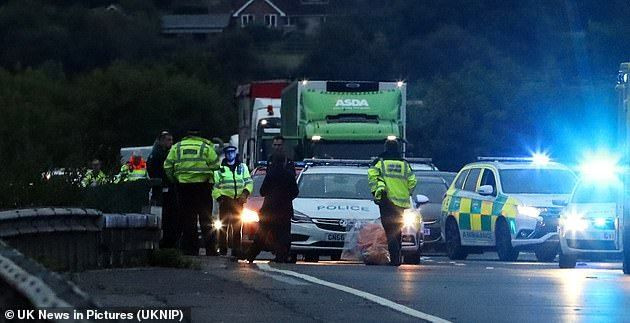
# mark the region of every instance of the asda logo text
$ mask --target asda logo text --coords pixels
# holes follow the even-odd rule
[[[367,100],[365,99],[338,99],[335,106],[337,108],[349,108],[347,107],[354,108],[369,108],[369,104]]]

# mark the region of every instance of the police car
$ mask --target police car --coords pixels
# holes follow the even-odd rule
[[[558,200],[567,203],[576,181],[576,176],[569,168],[561,164],[549,161],[548,157],[538,156],[533,158],[479,158],[479,162],[466,165],[458,174],[455,180],[451,185],[442,204],[442,214],[441,229],[449,258],[454,259],[465,259],[470,252],[480,253],[487,249],[496,249],[501,261],[516,261],[520,251],[527,250],[534,251],[539,261],[554,261],[558,250],[557,224],[562,207]]]
[[[620,183],[613,182],[609,183],[587,181],[578,183],[566,208],[562,213],[558,232],[561,246],[559,261],[559,268],[575,268],[577,258],[598,259],[609,257],[619,258],[623,251],[623,242],[620,233],[623,226],[622,206],[620,202],[622,187]]]
[[[303,254],[306,261],[318,261],[320,256],[330,256],[334,260],[339,260],[343,251],[346,234],[349,225],[355,221],[374,221],[380,218],[379,208],[373,201],[368,182],[367,171],[370,161],[359,162],[327,160],[323,162],[311,161],[298,177],[299,196],[293,201],[294,211],[291,227],[292,244],[291,249],[292,254]],[[405,262],[419,263],[422,240],[422,226],[420,218],[416,210],[410,209],[405,211],[404,217],[405,221],[402,238],[402,252]]]

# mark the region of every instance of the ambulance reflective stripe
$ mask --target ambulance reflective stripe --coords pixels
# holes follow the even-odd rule
[[[484,232],[494,232],[496,227],[496,222],[501,215],[506,219],[512,233],[515,234],[515,228],[516,206],[518,201],[501,194],[494,199],[494,201],[488,200],[484,200],[461,196],[464,192],[460,190],[454,189],[446,193],[451,196],[449,201],[444,201],[448,204],[443,205],[443,213],[454,217],[461,231]],[[493,237],[486,234],[477,235],[473,234],[463,234],[464,237],[480,239]]]

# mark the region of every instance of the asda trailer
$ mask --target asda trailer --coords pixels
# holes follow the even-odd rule
[[[305,158],[368,159],[381,153],[385,139],[405,139],[406,87],[405,82],[309,81],[304,80],[290,84],[282,93],[281,114],[281,132],[287,142],[287,151],[293,159],[298,160]]]

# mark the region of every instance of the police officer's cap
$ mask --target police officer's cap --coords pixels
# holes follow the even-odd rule
[[[235,152],[237,151],[237,147],[230,145],[231,146],[224,147],[223,150],[224,153],[233,152],[231,151]]]

